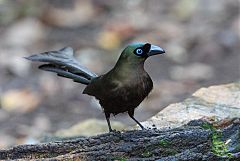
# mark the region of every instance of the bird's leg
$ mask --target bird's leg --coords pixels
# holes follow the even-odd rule
[[[137,121],[134,117],[134,108],[133,110],[129,110],[128,113],[131,118],[142,128],[142,131],[144,129],[143,125],[141,125],[139,121]]]
[[[113,131],[111,127],[110,120],[110,113],[105,112],[104,111],[107,122],[109,130],[109,132],[112,132]]]

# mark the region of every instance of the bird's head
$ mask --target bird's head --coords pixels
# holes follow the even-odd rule
[[[149,43],[133,43],[129,45],[123,50],[123,51],[120,57],[120,59],[124,59],[129,61],[132,62],[144,62],[147,58],[151,56],[165,53],[165,51],[161,48],[159,46],[153,45]]]

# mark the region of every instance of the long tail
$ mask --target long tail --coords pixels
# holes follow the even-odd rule
[[[80,65],[77,61],[73,56],[73,49],[70,47],[66,47],[57,51],[51,51],[38,54],[30,56],[25,58],[32,61],[37,61],[47,63],[40,66],[39,65],[39,69],[43,70],[57,73],[58,76],[60,76],[72,79],[73,81],[88,85],[90,83],[91,79],[97,77],[97,75],[86,68]]]

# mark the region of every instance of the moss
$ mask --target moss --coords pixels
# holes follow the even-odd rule
[[[176,149],[172,148],[167,148],[169,149],[165,149],[164,154],[164,155],[168,156],[171,155],[169,156],[177,154],[178,152]]]
[[[227,142],[224,142],[222,139],[222,132],[218,130],[212,125],[208,123],[204,123],[202,126],[202,128],[211,130],[212,131],[211,140],[211,149],[214,154],[218,156],[222,157],[222,156],[230,158],[232,157],[232,153],[229,152]]]
[[[148,157],[152,156],[152,152],[146,150],[146,152],[145,150],[142,154],[143,157]]]
[[[166,140],[162,139],[159,141],[159,145],[164,147],[168,147],[170,144],[170,142]]]
[[[162,139],[156,144],[150,145],[146,147],[142,150],[141,156],[146,157],[151,157],[155,155],[159,156],[159,154],[155,154],[160,152],[160,156],[165,156],[174,155],[178,153],[178,152],[179,151],[174,148],[170,146],[171,144],[168,140]]]

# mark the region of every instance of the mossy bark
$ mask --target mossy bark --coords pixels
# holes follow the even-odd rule
[[[137,130],[121,132],[113,132],[91,137],[80,137],[51,142],[32,145],[19,145],[7,150],[0,150],[0,159],[20,159],[24,160],[28,159],[61,160],[160,160],[158,161],[177,160],[226,160],[226,158],[230,160],[235,160],[239,159],[240,155],[238,151],[233,151],[231,157],[227,158],[227,156],[217,156],[212,151],[212,137],[213,133],[210,129],[202,126],[207,123],[201,120],[196,120],[190,122],[186,125],[179,128],[164,130],[151,129],[145,130]],[[231,138],[232,145],[239,145],[240,123],[232,121],[227,127],[218,130],[222,131],[223,141]]]

